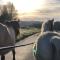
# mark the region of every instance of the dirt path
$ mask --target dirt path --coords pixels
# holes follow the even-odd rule
[[[16,60],[35,60],[33,56],[33,50],[32,52],[33,48],[32,50],[33,44],[27,46],[21,47],[16,48]],[[34,35],[33,35],[17,43],[16,45],[20,45],[30,43],[34,42],[37,38],[39,36],[36,34]],[[11,52],[6,55],[6,59],[4,60],[12,60],[12,52]]]

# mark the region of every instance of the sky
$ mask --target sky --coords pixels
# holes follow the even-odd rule
[[[15,5],[16,9],[21,11],[22,13],[31,12],[37,9],[41,9],[45,7],[44,6],[46,2],[45,0],[0,0],[1,2],[1,4],[6,4],[6,2],[10,1],[11,2]]]
[[[58,17],[59,19],[60,15],[60,0],[0,0],[0,4],[7,4],[5,3],[9,1],[12,2],[20,14],[19,13],[19,17],[31,17],[35,18],[33,17],[38,18],[57,18]]]

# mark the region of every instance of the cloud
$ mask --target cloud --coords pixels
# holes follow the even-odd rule
[[[54,7],[50,6],[53,8],[48,7],[47,9],[39,10],[36,11],[37,15],[37,16],[41,16],[46,18],[50,18],[54,17],[52,18],[60,17],[60,6],[56,6]]]
[[[47,0],[47,5],[51,4],[52,5],[56,5],[60,4],[60,0]]]
[[[60,0],[55,0],[56,2],[60,2]]]
[[[41,10],[37,10],[37,13],[38,11],[41,15],[41,13],[44,14],[54,14],[52,13],[56,14],[54,13],[60,14],[60,0],[47,0],[46,7],[45,9]]]
[[[53,8],[49,8],[41,10],[37,10],[37,13],[38,11],[41,15],[41,13],[44,14],[55,13],[60,13],[60,7],[55,7],[52,9]]]

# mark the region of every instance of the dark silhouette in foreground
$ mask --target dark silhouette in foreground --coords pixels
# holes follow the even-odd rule
[[[60,34],[56,32],[46,32],[42,34],[41,34],[36,43],[35,48],[36,46],[35,50],[35,54],[36,60],[60,60],[60,52],[59,54],[60,50],[60,43],[59,45],[60,41]]]
[[[18,35],[17,31],[20,31],[18,30],[19,28],[19,22],[17,21],[9,21],[11,22],[0,23],[0,48],[4,47],[15,46],[16,37]],[[15,47],[14,48],[2,49],[0,49],[1,60],[5,60],[5,54],[6,54],[10,51],[12,51],[13,55],[13,60],[15,60]]]
[[[41,32],[52,31],[53,31],[53,25],[54,19],[46,21],[44,21],[41,28]]]
[[[55,27],[56,25],[53,24],[54,23],[52,20],[54,20],[53,18],[51,21],[48,21],[46,23],[43,23],[44,25],[42,25],[42,29],[41,30],[42,30],[42,32],[35,43],[33,52],[34,52],[34,56],[35,56],[36,60],[60,60],[60,35],[58,31],[56,32]],[[51,29],[50,29],[51,26]],[[51,22],[52,21],[52,23]],[[58,29],[58,30],[60,30]]]

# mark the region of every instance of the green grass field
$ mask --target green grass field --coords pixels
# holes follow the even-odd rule
[[[20,38],[16,40],[21,40],[27,37],[36,33],[40,32],[40,29],[38,28],[20,28],[20,35],[17,37]]]

